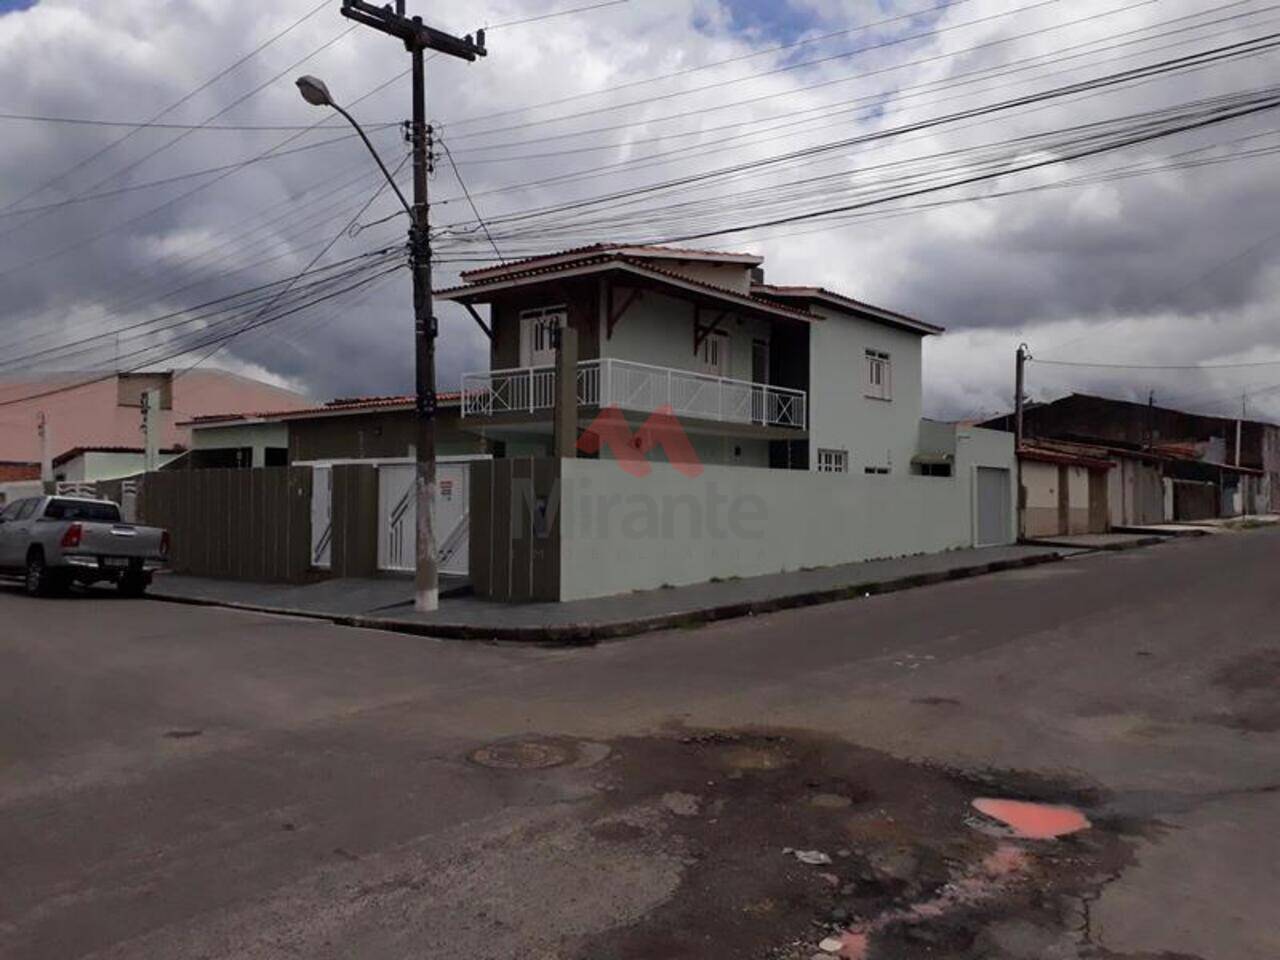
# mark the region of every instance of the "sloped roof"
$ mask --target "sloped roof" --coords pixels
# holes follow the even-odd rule
[[[579,260],[592,255],[604,253],[616,253],[630,256],[740,264],[744,266],[757,266],[763,263],[763,257],[753,254],[640,244],[598,243],[530,257],[492,266],[463,271],[460,275],[464,280],[471,282],[516,272],[522,272],[538,265],[548,265],[567,260]]]
[[[793,286],[752,283],[752,291],[765,297],[808,302],[822,302],[839,309],[864,315],[876,320],[924,334],[941,334],[945,328],[893,311],[888,310],[818,286]]]
[[[547,276],[588,275],[618,269],[672,286],[682,288],[763,313],[811,322],[821,319],[810,312],[765,298],[694,279],[635,258],[626,250],[608,249],[594,255],[563,260],[540,265],[537,261],[520,270],[507,272],[489,279],[478,278],[464,285],[437,291],[434,295],[440,299],[462,301],[539,281]]]
[[[334,399],[322,405],[293,410],[260,412],[256,413],[209,415],[195,418],[182,424],[197,428],[245,422],[276,422],[288,420],[313,419],[331,416],[388,410],[414,409],[416,398],[412,395],[390,395]],[[460,406],[461,394],[457,392],[442,392],[437,394],[437,405],[444,407]]]

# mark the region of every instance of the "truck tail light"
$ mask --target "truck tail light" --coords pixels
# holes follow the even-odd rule
[[[68,548],[75,548],[80,546],[82,537],[82,527],[80,523],[71,523],[67,528],[61,540],[61,547],[65,549]]]
[[[170,533],[166,530],[162,532],[160,544],[160,555],[167,558],[170,550]]]

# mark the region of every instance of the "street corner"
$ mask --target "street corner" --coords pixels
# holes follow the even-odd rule
[[[595,960],[735,956],[798,960],[821,956],[860,960],[883,958],[1071,958],[1103,955],[1090,927],[1090,907],[1103,888],[1132,864],[1134,842],[1151,835],[1144,824],[1099,816],[1103,797],[1079,784],[1010,771],[964,772],[914,763],[836,739],[793,731],[755,729],[665,731],[656,736],[623,738],[609,743],[609,756],[594,768],[598,792],[587,818],[594,842],[620,851],[677,861],[681,866],[677,889],[629,924],[585,936],[561,956]]]

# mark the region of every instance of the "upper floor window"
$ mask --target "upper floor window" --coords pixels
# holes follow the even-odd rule
[[[848,473],[848,451],[841,449],[826,449],[820,448],[817,452],[817,471],[831,473]]]
[[[724,377],[728,375],[729,365],[729,336],[721,331],[714,331],[705,337],[699,351],[699,358],[702,372],[718,377]]]
[[[866,349],[867,378],[866,397],[883,400],[892,400],[892,392],[891,359],[889,353]]]
[[[556,353],[555,331],[567,325],[567,310],[564,305],[520,311],[521,361],[522,366],[533,367],[554,366]]]

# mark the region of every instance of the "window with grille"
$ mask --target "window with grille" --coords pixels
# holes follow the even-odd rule
[[[890,472],[890,468],[883,466],[868,466],[864,468],[865,474],[872,475],[888,475]]]
[[[891,374],[891,362],[889,353],[873,350],[866,350],[867,380],[866,396],[876,399],[885,400],[891,400],[892,395]]]
[[[838,473],[848,473],[848,451],[835,449],[819,449],[817,457],[817,472]]]

